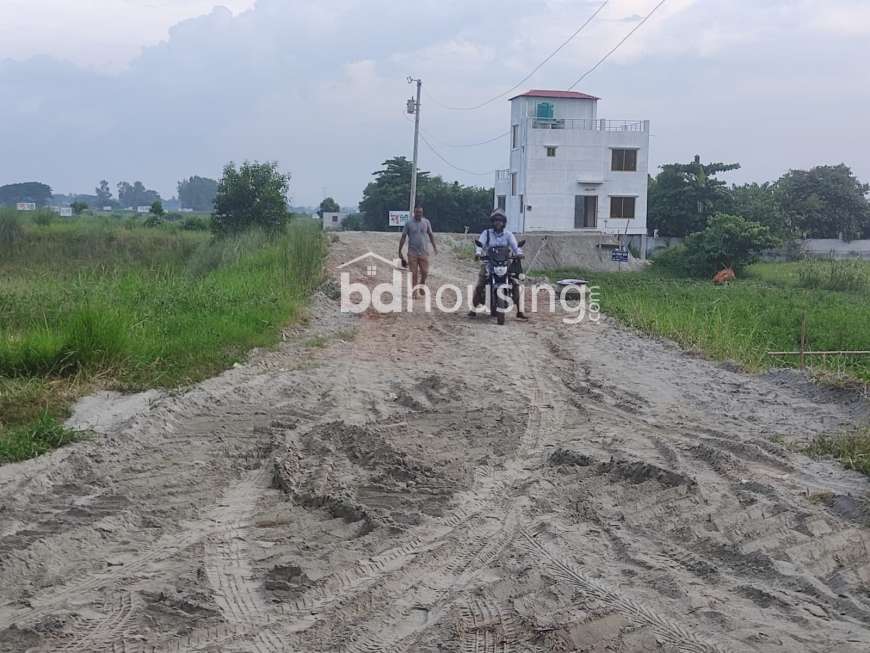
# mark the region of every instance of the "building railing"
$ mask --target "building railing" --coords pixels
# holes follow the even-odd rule
[[[506,181],[510,180],[511,174],[511,169],[503,169],[501,170],[496,170],[496,181]]]
[[[642,133],[649,130],[649,121],[612,120],[568,119],[544,118],[532,118],[530,122],[533,129],[544,129],[557,130],[572,129],[594,131],[617,132],[635,132]]]

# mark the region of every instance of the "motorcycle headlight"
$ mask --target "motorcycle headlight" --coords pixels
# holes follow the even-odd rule
[[[506,275],[508,270],[508,266],[494,266],[493,270],[495,275],[500,276],[504,276]]]

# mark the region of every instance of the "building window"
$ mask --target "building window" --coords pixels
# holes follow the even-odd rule
[[[548,146],[547,145],[546,150],[547,157],[553,158],[556,157],[556,152],[557,148],[554,146]]]
[[[518,148],[519,134],[519,125],[513,125],[511,134],[511,148]]]
[[[635,215],[636,197],[611,197],[610,219],[634,219]]]
[[[506,210],[506,196],[504,195],[498,195],[497,198],[497,208],[502,210],[502,211]]]
[[[523,213],[525,212],[524,198],[524,194],[520,194],[520,200],[519,198],[520,206],[520,212]]]
[[[517,173],[512,173],[511,176],[511,195],[516,197],[517,193]]]
[[[540,120],[552,120],[554,117],[554,104],[547,102],[541,102],[536,105],[536,118]]]
[[[637,149],[612,149],[612,171],[637,171]]]
[[[338,216],[332,216],[332,221],[333,223],[337,223],[338,221]]]

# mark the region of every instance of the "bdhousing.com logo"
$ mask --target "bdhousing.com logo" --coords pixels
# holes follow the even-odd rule
[[[496,289],[498,302],[492,302],[492,288],[487,284],[484,291],[483,306],[474,307],[476,282],[463,285],[448,283],[438,284],[434,291],[426,286],[412,287],[410,273],[401,267],[398,259],[392,261],[370,252],[339,266],[340,282],[341,312],[359,314],[372,310],[384,314],[409,313],[417,312],[428,313],[435,311],[448,314],[463,313],[473,309],[487,313],[495,303],[497,311],[509,312],[518,307],[525,313],[561,313],[564,324],[576,324],[586,320],[597,322],[600,318],[600,288],[582,283],[561,283],[558,287],[548,284],[517,285],[515,297],[507,285]],[[390,279],[374,285],[360,281],[352,281],[351,268],[358,268],[366,279],[374,281],[386,271]],[[417,299],[413,297],[418,293],[423,295]]]

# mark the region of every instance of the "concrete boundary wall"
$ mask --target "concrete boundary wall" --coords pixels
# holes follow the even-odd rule
[[[870,259],[870,239],[861,240],[845,241],[838,239],[806,239],[794,242],[789,246],[785,246],[763,253],[764,260],[776,260],[793,259],[798,252],[804,256],[816,258],[832,258],[845,259],[849,258]],[[680,244],[685,239],[676,237],[655,237],[650,236],[647,240],[647,258],[652,257],[656,253]],[[629,242],[636,251],[640,249],[642,240],[639,236],[629,237]]]

